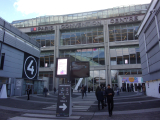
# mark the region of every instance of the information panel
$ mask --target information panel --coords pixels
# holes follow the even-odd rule
[[[70,108],[71,102],[70,103],[71,97],[71,93],[70,89],[71,91],[71,86],[68,84],[64,85],[59,85],[58,90],[58,96],[57,107],[56,116],[59,117],[69,117],[70,116],[70,112],[71,106]]]

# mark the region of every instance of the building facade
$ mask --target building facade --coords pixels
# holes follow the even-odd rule
[[[95,90],[97,86],[102,85],[111,84],[113,88],[117,84],[119,87],[124,86],[126,89],[130,84],[134,84],[135,90],[138,83],[142,84],[143,81],[142,76],[140,55],[138,38],[136,36],[138,28],[148,8],[148,4],[143,5],[139,5],[120,7],[97,11],[81,13],[67,15],[57,16],[46,16],[25,20],[21,20],[13,21],[12,24],[20,30],[39,42],[41,45],[41,54],[40,59],[39,78],[48,80],[48,86],[49,90],[53,90],[53,86],[57,87],[59,83],[60,84],[66,83],[67,80],[63,78],[59,79],[55,78],[55,62],[56,58],[61,57],[69,57],[71,62],[74,61],[90,61],[90,77],[86,78],[83,78],[82,83]],[[80,78],[72,78],[72,87],[74,88]]]
[[[159,65],[160,61],[160,1],[158,0],[153,0],[149,7],[149,8],[139,29],[137,35],[139,35],[139,40],[140,52],[142,69],[142,73],[144,82],[146,82],[146,94],[149,96],[157,97],[160,98],[160,69]]]
[[[6,95],[9,96],[7,97],[16,95],[17,96],[25,95],[26,94],[26,90],[29,86],[31,89],[31,93],[42,93],[43,89],[42,87],[43,87],[44,82],[39,80],[38,79],[39,68],[40,48],[40,44],[36,41],[32,39],[27,35],[23,33],[4,20],[0,18],[0,95],[8,94]],[[7,92],[3,93],[1,93],[5,91],[4,87],[5,85],[6,91]]]

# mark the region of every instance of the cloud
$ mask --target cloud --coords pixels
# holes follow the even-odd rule
[[[35,13],[40,16],[43,15],[56,15],[69,14],[83,12],[87,12],[89,11],[100,10],[115,7],[124,5],[139,4],[143,4],[148,3],[152,0],[133,0],[135,1],[127,0],[96,0],[98,1],[90,0],[54,0],[17,0],[14,4],[15,9],[26,15],[33,13]]]

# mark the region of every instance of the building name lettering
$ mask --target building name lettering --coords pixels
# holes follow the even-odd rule
[[[111,19],[110,22],[112,24],[120,23],[133,22],[138,21],[138,16],[132,16],[128,17],[125,17],[121,18]]]
[[[97,26],[101,25],[101,21],[91,21],[89,22],[83,22],[79,23],[65,24],[61,25],[61,29],[65,29],[76,28],[86,27],[93,26]]]
[[[54,30],[54,27],[52,26],[41,26],[43,27],[38,27],[38,30],[36,31],[45,31]]]

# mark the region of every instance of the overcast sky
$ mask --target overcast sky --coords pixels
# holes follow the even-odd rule
[[[11,22],[15,20],[19,20],[26,19],[34,18],[39,16],[50,15],[59,15],[70,14],[75,13],[92,11],[99,10],[116,7],[121,6],[131,5],[142,4],[147,4],[151,2],[151,0],[0,0],[0,17],[1,17],[6,20],[6,21]]]

